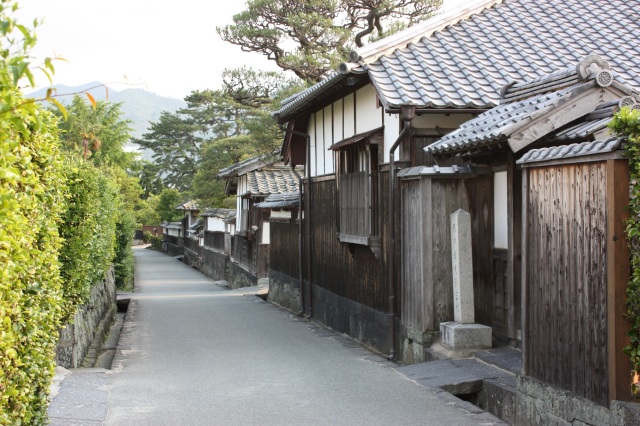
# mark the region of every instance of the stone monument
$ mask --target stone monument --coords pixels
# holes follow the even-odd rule
[[[478,350],[492,348],[492,327],[474,323],[474,311],[473,269],[471,237],[471,221],[469,213],[461,209],[450,215],[451,224],[452,260],[454,308],[454,321],[441,323],[440,326],[441,342],[444,348],[456,352],[461,356],[467,356]]]

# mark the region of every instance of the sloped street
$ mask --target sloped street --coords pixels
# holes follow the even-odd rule
[[[501,424],[496,418],[443,392],[419,386],[395,370],[396,365],[362,347],[351,339],[296,316],[253,295],[250,290],[239,291],[221,288],[198,272],[163,254],[143,249],[136,249],[137,270],[136,287],[123,328],[112,370],[74,374],[66,381],[85,380],[89,387],[95,384],[95,405],[85,399],[84,409],[94,412],[82,417],[80,405],[69,416],[67,424],[101,424],[100,417],[107,416],[103,424],[115,425],[340,424],[358,425],[399,424],[456,425]],[[53,423],[64,424],[65,419],[57,417]],[[90,399],[92,394],[85,389],[84,394]]]

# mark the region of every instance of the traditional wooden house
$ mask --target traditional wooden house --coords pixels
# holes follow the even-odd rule
[[[269,196],[262,202],[255,205],[259,208],[268,211],[268,219],[270,240],[269,287],[268,300],[292,311],[302,312],[300,309],[303,304],[304,293],[300,292],[299,284],[302,280],[301,258],[303,254],[302,247],[302,212],[300,200],[300,192],[290,192],[292,193],[274,194]],[[297,259],[290,259],[291,253],[297,253]],[[291,279],[298,276],[298,280]]]
[[[201,263],[201,250],[200,237],[203,221],[199,218],[200,212],[200,208],[195,200],[191,200],[177,206],[176,210],[182,211],[184,215],[182,221],[183,228],[181,233],[182,243],[184,250],[183,262],[199,270]]]
[[[237,203],[234,232],[232,236],[228,280],[233,288],[255,285],[258,279],[268,277],[270,238],[269,221],[263,212],[255,205],[270,195],[291,192],[298,189],[302,171],[298,168],[287,167],[275,161],[270,157],[261,156],[250,159],[220,171],[219,177],[227,180],[226,191],[227,195],[235,194],[237,198]]]
[[[436,164],[432,153],[422,149],[470,119],[502,102],[501,90],[506,84],[565,68],[594,52],[608,56],[622,80],[639,85],[640,55],[634,54],[639,48],[624,35],[638,30],[634,4],[618,1],[489,0],[473,2],[353,52],[349,60],[325,80],[284,101],[274,117],[287,128],[281,154],[288,165],[305,165],[303,246],[301,277],[291,276],[293,268],[271,271],[287,278],[289,285],[301,281],[303,312],[378,349],[409,363],[427,359],[441,321],[450,321],[452,314],[441,261],[450,253],[444,240],[446,229],[424,221],[436,237],[422,235],[414,220],[420,202],[441,209],[457,203],[479,211],[484,222],[474,224],[475,234],[490,237],[474,250],[474,264],[492,264],[491,272],[477,267],[477,279],[487,282],[477,300],[488,303],[478,314],[478,321],[493,327],[496,339],[517,345],[521,326],[518,288],[520,265],[519,242],[510,230],[520,226],[518,206],[510,206],[504,193],[517,198],[521,187],[513,153],[506,149],[498,154],[504,158],[498,170],[476,167],[468,172],[463,168],[413,170],[415,174],[463,175],[472,178],[450,182],[457,187],[457,201],[436,198],[411,199],[415,196],[427,197],[427,188],[412,187],[411,175],[404,171],[402,185],[396,177],[401,169],[422,166],[462,166],[465,159],[454,156]],[[296,259],[293,247],[277,247],[273,239],[272,249]],[[432,179],[433,185],[450,183]]]
[[[183,233],[183,222],[166,222],[161,225],[163,231],[162,250],[171,256],[182,256],[184,252],[183,239],[182,237]]]
[[[235,216],[236,210],[217,208],[215,209],[206,209],[200,214],[204,222],[202,252],[202,272],[213,279],[220,280],[226,280],[231,250],[231,240],[233,232],[232,225],[228,220]]]
[[[475,308],[479,321],[510,334],[518,332],[523,350],[523,389],[531,378],[555,386],[606,407],[612,400],[630,398],[630,364],[622,349],[626,344],[625,291],[629,276],[629,257],[624,236],[625,207],[629,201],[628,162],[620,152],[622,140],[610,137],[606,125],[622,105],[637,106],[640,92],[618,80],[607,61],[597,55],[589,55],[574,66],[557,72],[504,86],[502,104],[467,122],[425,149],[438,162],[446,162],[453,158],[464,164],[465,173],[449,174],[446,184],[434,183],[444,179],[423,168],[402,170],[403,193],[417,190],[421,197],[403,198],[404,211],[411,211],[414,198],[420,200],[432,195],[435,186],[444,187],[449,199],[462,185],[467,188],[465,195],[446,210],[437,213],[436,203],[424,204],[417,214],[420,221],[430,221],[432,228],[446,228],[449,213],[458,208],[468,208],[472,216],[474,251],[493,254],[493,261],[478,262],[474,286],[477,299]],[[525,389],[522,393],[525,408],[535,411],[537,406]],[[404,221],[406,241],[412,241],[413,227]],[[489,171],[480,178],[468,173],[481,167]],[[539,416],[525,411],[518,414],[524,419]],[[559,395],[550,390],[547,405]],[[480,209],[474,199],[487,200]],[[436,252],[427,248],[423,254]]]

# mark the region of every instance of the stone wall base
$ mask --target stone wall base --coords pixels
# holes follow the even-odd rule
[[[201,271],[207,276],[215,280],[226,280],[229,274],[228,270],[230,257],[220,252],[203,247],[202,252],[202,266]]]
[[[539,425],[558,426],[575,425],[586,426],[619,426],[640,424],[640,405],[621,401],[612,401],[610,409],[599,405],[565,390],[544,383],[532,378],[522,376],[518,376],[517,381],[516,408],[516,424],[523,426],[535,426]]]
[[[71,322],[59,330],[59,340],[56,351],[56,365],[66,368],[76,368],[80,367],[94,340],[99,340],[104,339],[115,316],[116,310],[116,293],[115,276],[113,266],[107,273],[103,282],[97,284],[92,288],[88,302],[84,305],[79,306]]]
[[[257,285],[257,279],[256,274],[246,269],[240,264],[230,260],[229,265],[229,276],[226,278],[230,285],[230,288],[235,289],[244,287],[248,287]]]
[[[313,307],[312,314],[313,318],[340,332],[344,333],[383,353],[388,353],[390,348],[388,333],[389,329],[389,316],[364,305],[340,296],[314,285],[313,290]]]
[[[298,280],[276,271],[269,270],[269,286],[268,301],[276,304],[292,312],[298,313],[300,310],[300,286]]]

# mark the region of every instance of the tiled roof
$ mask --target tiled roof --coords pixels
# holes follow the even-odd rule
[[[567,105],[570,100],[598,86],[608,87],[615,84],[616,88],[629,94],[637,94],[636,90],[614,82],[612,70],[607,69],[609,63],[594,55],[589,55],[568,71],[557,72],[535,78],[517,85],[507,87],[502,91],[506,102],[464,123],[457,129],[424,149],[428,152],[433,153],[453,152],[470,149],[505,141],[519,130],[538,118],[550,113],[554,109]],[[612,112],[604,107],[596,111],[598,105],[593,103],[591,111],[596,110],[586,117],[601,118]],[[561,127],[582,116],[565,115],[555,125]],[[636,103],[632,97],[626,97],[622,100]],[[549,128],[546,133],[550,133],[553,129]],[[547,135],[541,133],[540,137]],[[582,115],[589,113],[585,111]]]
[[[378,88],[381,98],[387,107],[412,102],[423,107],[438,108],[484,108],[499,104],[500,87],[514,80],[521,80],[540,73],[548,73],[567,67],[591,53],[600,54],[608,58],[623,80],[640,88],[640,45],[625,35],[639,32],[638,4],[632,1],[614,0],[603,1],[595,0],[506,0],[484,11],[382,58],[368,66],[373,84]]]
[[[266,195],[298,191],[299,178],[304,178],[300,170],[293,170],[284,168],[266,169],[258,171],[254,171],[247,174],[247,178],[250,194],[255,196],[260,195],[266,196]]]
[[[189,231],[194,232],[203,227],[204,226],[204,222],[202,219],[198,218],[189,228]]]
[[[269,195],[264,202],[256,204],[256,207],[266,209],[296,207],[300,204],[300,196],[299,192],[288,192],[286,193]]]
[[[449,175],[456,174],[473,173],[474,169],[470,166],[454,166],[449,167],[429,166],[419,166],[404,168],[397,173],[398,178],[405,178],[430,175]]]
[[[207,209],[199,215],[205,217],[215,217],[221,219],[225,219],[231,212],[235,212],[235,210],[228,209],[222,208],[214,208],[210,209]]]
[[[192,200],[186,202],[181,204],[175,208],[176,210],[195,211],[199,209],[197,202],[198,201]]]
[[[596,110],[586,116],[583,120],[552,135],[550,138],[557,142],[572,140],[582,140],[602,131],[607,131],[607,127],[613,118],[614,114],[619,111],[621,107],[628,106],[634,109],[640,109],[640,106],[633,97],[625,97],[620,100],[602,104],[597,107]]]
[[[420,39],[399,37],[395,50],[389,47],[372,51],[382,55],[377,60],[347,64],[342,67],[346,73],[367,71],[386,108],[394,108],[407,103],[414,103],[420,108],[490,108],[500,103],[500,88],[515,80],[523,80],[542,73],[548,74],[576,63],[579,59],[593,53],[606,57],[619,75],[619,80],[640,88],[640,45],[632,35],[640,32],[637,2],[624,0],[504,0],[500,2],[479,2],[476,9],[480,11],[463,20],[455,16],[450,19],[452,24],[430,33],[429,29],[435,20],[441,20],[441,16],[437,15],[421,24],[428,35]],[[302,92],[283,106],[281,113],[289,113],[310,103],[320,90],[324,91],[339,76],[335,75],[328,80]]]
[[[256,156],[242,161],[220,170],[218,173],[218,177],[224,179],[232,178],[250,171],[258,169],[277,160],[280,153],[280,149],[269,154]]]
[[[161,223],[161,227],[165,229],[177,229],[181,230],[182,228],[182,222],[166,222],[162,224]]]
[[[618,150],[624,142],[624,138],[611,138],[604,140],[589,142],[576,143],[568,145],[553,147],[537,149],[532,150],[526,153],[522,158],[517,161],[517,164],[528,164],[538,162],[586,156],[608,153]]]
[[[237,214],[237,212],[236,210],[232,210],[229,214],[224,220],[225,223],[230,223],[235,222]]]

